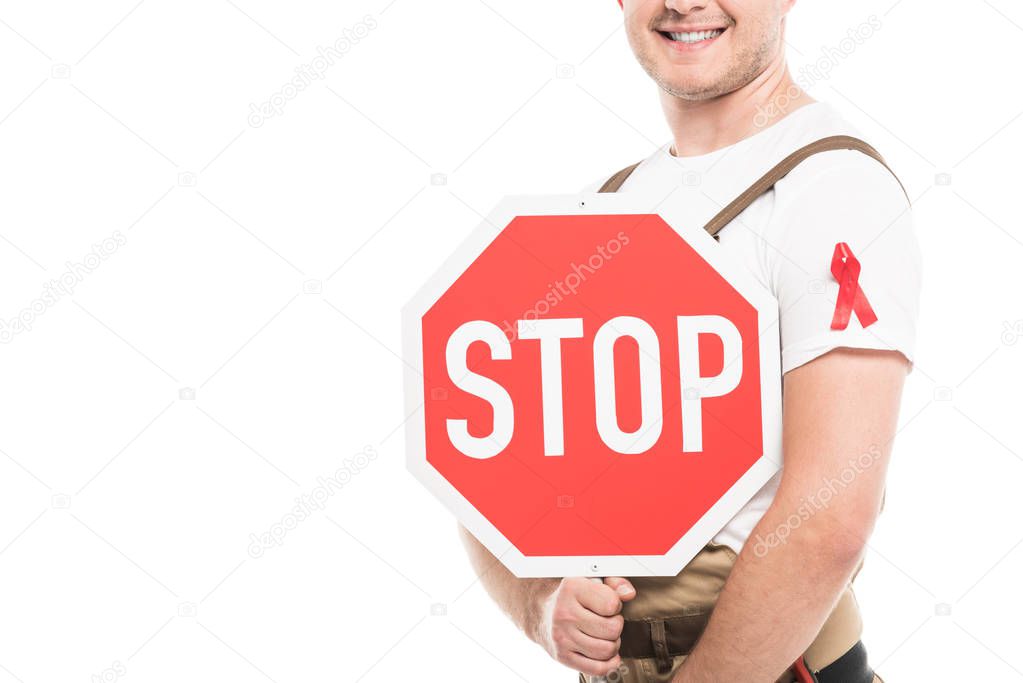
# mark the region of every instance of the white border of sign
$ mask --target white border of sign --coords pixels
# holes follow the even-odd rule
[[[640,190],[621,193],[591,193],[568,195],[506,196],[403,308],[403,354],[405,361],[406,452],[408,470],[454,513],[457,519],[517,577],[610,576],[675,576],[781,468],[781,374],[777,300],[742,267],[700,226],[675,226],[669,218],[674,197],[656,197]],[[517,215],[603,215],[608,214],[658,214],[758,310],[764,454],[664,556],[525,556],[426,460],[424,389],[422,369],[422,316]]]

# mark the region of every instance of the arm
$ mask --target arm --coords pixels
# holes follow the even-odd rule
[[[729,577],[702,638],[676,674],[674,683],[701,683],[713,681],[773,681],[802,655],[819,631],[859,563],[880,508],[891,443],[894,438],[902,389],[908,365],[899,352],[839,348],[787,373],[784,378],[783,431],[784,470],[776,497],[745,545]],[[784,541],[771,547],[757,540],[784,537]],[[821,493],[826,489],[835,491],[825,505]]]
[[[582,578],[549,579],[518,579],[464,528],[460,527],[461,536],[473,566],[488,594],[522,631],[557,661],[585,674],[604,675],[616,669],[621,663],[618,652],[624,619],[620,614],[622,603],[635,597],[635,590],[626,579],[607,579],[601,584]]]

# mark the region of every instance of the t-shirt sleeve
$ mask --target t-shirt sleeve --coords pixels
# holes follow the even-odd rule
[[[910,371],[914,362],[922,272],[921,255],[909,202],[894,176],[877,161],[857,151],[826,152],[804,163],[793,183],[785,181],[776,188],[774,212],[764,234],[763,245],[768,276],[779,305],[783,374],[839,347],[898,350],[910,361]],[[865,326],[854,310],[845,329],[831,330],[840,285],[830,270],[836,244],[844,241],[861,265],[859,285],[877,320]]]

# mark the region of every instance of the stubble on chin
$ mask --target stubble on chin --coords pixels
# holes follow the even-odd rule
[[[649,40],[641,41],[633,40],[633,44],[640,46],[634,50],[639,64],[663,92],[682,100],[696,102],[710,100],[735,91],[751,82],[766,69],[779,42],[779,25],[764,22],[751,32],[754,42],[748,42],[728,56],[728,63],[723,69],[715,64],[716,75],[709,77],[701,75],[684,79],[677,73],[672,73],[671,66],[655,58],[653,54],[655,48]],[[733,23],[731,30],[735,30]]]

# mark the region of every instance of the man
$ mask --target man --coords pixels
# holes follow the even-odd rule
[[[905,377],[912,367],[921,273],[920,258],[908,203],[898,181],[880,162],[861,152],[845,149],[810,156],[751,204],[719,234],[719,247],[733,253],[779,300],[783,374],[783,470],[714,539],[680,576],[663,579],[517,579],[468,533],[462,535],[485,588],[521,629],[556,660],[584,674],[620,676],[623,680],[687,683],[813,680],[855,682],[878,680],[865,662],[855,604],[848,590],[882,504],[885,478]],[[619,191],[642,187],[682,193],[680,224],[702,225],[788,154],[818,139],[856,133],[829,105],[815,102],[796,86],[787,69],[784,52],[785,20],[795,0],[624,0],[628,40],[640,64],[658,86],[662,107],[673,138],[630,173]],[[854,316],[844,329],[831,329],[838,288],[830,270],[833,252],[844,241],[863,265],[859,283],[877,318],[874,323]],[[687,614],[703,614],[694,642],[673,653],[663,624],[675,628]],[[709,595],[708,605],[692,605],[693,586]],[[644,626],[639,641],[625,625],[627,620]]]

